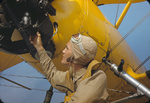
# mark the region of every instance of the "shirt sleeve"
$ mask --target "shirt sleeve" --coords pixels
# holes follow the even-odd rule
[[[64,72],[62,71],[57,70],[57,69],[53,63],[51,59],[47,54],[45,50],[44,50],[40,52],[39,51],[40,63],[41,65],[46,77],[47,77],[47,79],[51,84],[54,88],[62,92],[66,92],[68,90],[65,88],[64,87],[66,87],[72,90],[73,84],[71,83],[71,79],[68,78],[67,75],[69,71]],[[57,86],[58,85],[62,85],[63,87]]]
[[[99,72],[95,74],[91,77],[88,78],[84,80],[79,84],[77,89],[76,91],[69,102],[67,103],[105,103],[108,98],[107,87],[107,79],[105,73],[101,71],[99,71]]]

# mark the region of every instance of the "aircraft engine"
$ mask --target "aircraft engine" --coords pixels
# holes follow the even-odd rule
[[[30,43],[29,38],[30,35],[35,36],[37,31],[41,33],[41,36],[44,48],[49,52],[50,52],[51,57],[54,53],[55,49],[53,42],[52,43],[51,38],[53,34],[53,25],[48,15],[49,13],[51,16],[55,16],[56,15],[56,11],[51,4],[52,1],[50,0],[4,0],[0,2],[1,6],[0,4],[0,50],[8,53],[17,54],[31,53],[31,54],[35,59],[36,52],[37,52],[33,45]]]

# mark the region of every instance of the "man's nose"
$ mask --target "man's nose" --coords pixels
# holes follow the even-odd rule
[[[63,49],[62,53],[65,53],[65,49]]]

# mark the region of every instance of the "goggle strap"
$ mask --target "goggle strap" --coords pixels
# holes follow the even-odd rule
[[[82,53],[82,54],[86,55],[87,54],[81,42],[77,44],[79,47]]]

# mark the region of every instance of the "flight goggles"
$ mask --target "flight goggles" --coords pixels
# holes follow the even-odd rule
[[[77,44],[79,47],[83,55],[86,55],[87,54],[83,46],[81,41],[82,39],[82,35],[80,33],[79,36],[75,38],[75,37],[72,36],[71,39],[72,42]]]

